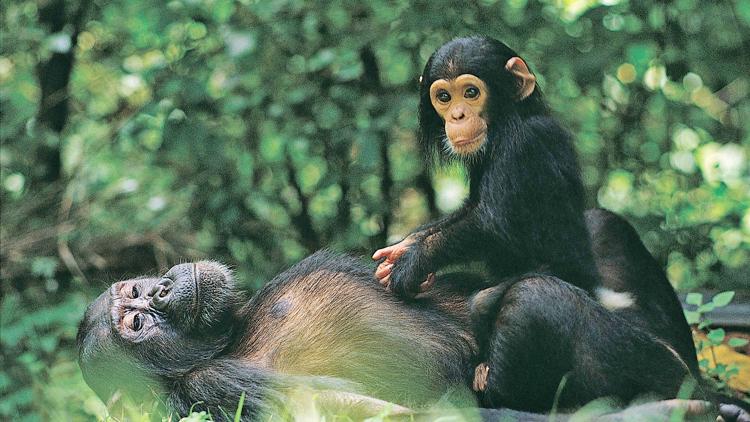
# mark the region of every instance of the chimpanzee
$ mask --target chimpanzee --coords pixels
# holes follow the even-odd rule
[[[288,407],[291,398],[313,390],[322,410],[338,414],[347,410],[350,416],[373,416],[388,408],[402,414],[406,407],[435,403],[443,394],[474,405],[474,395],[468,387],[468,376],[476,346],[469,329],[466,305],[471,279],[463,283],[446,283],[446,289],[438,289],[418,306],[408,306],[384,291],[373,278],[371,270],[354,259],[323,251],[310,256],[277,277],[251,298],[238,288],[226,266],[210,261],[176,265],[161,277],[146,277],[116,282],[89,306],[78,333],[79,361],[85,380],[104,401],[118,389],[139,402],[154,392],[163,397],[168,407],[183,415],[191,408],[209,410],[219,421],[233,414],[244,391],[244,421],[301,410]],[[384,323],[389,317],[403,319],[397,328]],[[409,364],[400,363],[396,356],[408,356]]]
[[[470,195],[459,211],[422,227],[397,244],[376,251],[372,258],[381,261],[375,273],[380,282],[396,293],[409,298],[434,286],[433,272],[449,264],[480,260],[486,263],[497,286],[479,293],[473,302],[479,324],[474,331],[482,345],[480,355],[491,362],[478,365],[474,385],[487,405],[506,405],[539,410],[548,408],[561,380],[565,377],[574,396],[559,398],[576,404],[588,387],[593,395],[611,394],[623,398],[646,386],[621,378],[615,386],[616,373],[631,373],[616,368],[618,364],[647,357],[633,348],[633,333],[620,337],[621,327],[631,325],[648,334],[650,347],[670,354],[696,378],[700,379],[691,336],[679,303],[664,274],[627,223],[604,210],[592,210],[584,217],[583,187],[570,135],[551,117],[526,63],[505,44],[487,37],[468,37],[449,41],[431,56],[420,79],[420,138],[430,157],[436,150],[443,159],[458,158],[467,166],[470,179]],[[585,294],[592,295],[611,312],[613,325],[594,324],[592,342],[577,338],[569,340],[588,352],[602,353],[596,364],[612,367],[598,369],[599,374],[610,373],[612,377],[601,384],[590,382],[570,368],[570,355],[556,360],[561,367],[521,376],[517,367],[527,367],[551,354],[558,357],[560,341],[539,344],[541,353],[530,353],[523,359],[506,357],[519,352],[539,335],[571,335],[570,325],[582,319],[568,319],[578,305],[583,313],[597,308]],[[519,395],[519,381],[511,374],[533,379],[531,390]],[[632,352],[625,357],[615,353],[607,355],[607,348],[618,342]],[[539,314],[517,314],[516,306],[534,307]],[[540,321],[550,327],[555,320],[560,324],[553,331],[538,330]],[[532,276],[535,282],[528,284],[524,272],[543,272]],[[518,289],[538,297],[516,298]],[[681,371],[671,373],[679,379]]]
[[[145,277],[116,282],[88,308],[78,332],[79,361],[85,380],[105,402],[118,390],[139,403],[156,393],[169,408],[184,415],[191,409],[211,411],[215,421],[231,419],[244,392],[243,421],[274,415],[289,419],[311,412],[304,397],[315,396],[321,414],[348,415],[356,420],[390,410],[397,415],[428,419],[441,409],[423,410],[447,400],[461,407],[476,403],[469,388],[478,349],[469,318],[471,303],[483,285],[478,277],[462,273],[440,274],[435,287],[411,302],[404,302],[381,289],[368,267],[353,258],[323,251],[310,256],[272,280],[251,299],[238,289],[227,267],[212,261],[176,265],[161,277]],[[505,307],[505,313],[518,320],[536,314],[563,289],[570,301],[581,301],[581,308],[562,311],[569,323],[559,331],[555,321],[540,320],[539,334],[510,346],[521,350],[521,354],[496,357],[513,365],[514,380],[526,372],[556,368],[565,358],[593,379],[627,378],[662,388],[658,395],[668,398],[677,385],[665,385],[686,372],[677,360],[656,345],[647,332],[624,324],[581,290],[548,276],[536,276],[517,283],[509,294],[521,301],[533,301],[529,306]],[[700,415],[711,410],[701,401],[668,401],[624,410],[604,417],[619,420],[628,415],[666,415],[678,407]],[[547,420],[547,416],[504,409],[487,410],[472,415],[492,421],[507,415],[524,420]],[[609,343],[615,348],[608,352],[591,345],[615,326],[618,332]],[[523,355],[532,351],[535,356],[550,353],[526,368]],[[607,366],[618,356],[629,363],[615,367]],[[518,395],[528,393],[528,383],[521,381]],[[639,353],[641,360],[628,357],[627,353]]]
[[[382,260],[375,273],[382,283],[399,295],[410,297],[434,284],[431,273],[448,264],[478,260],[485,261],[496,283],[530,271],[543,271],[581,288],[593,295],[601,285],[584,217],[584,191],[577,160],[570,135],[552,117],[536,86],[535,78],[519,55],[499,41],[486,37],[457,38],[440,47],[428,60],[420,80],[420,138],[427,151],[441,150],[443,158],[457,157],[467,166],[470,177],[470,194],[463,207],[452,215],[421,228],[398,244],[376,251],[372,258]],[[480,307],[489,319],[509,284],[501,282],[497,288],[485,292],[484,305]],[[497,377],[485,363],[477,369],[477,378]],[[485,390],[485,380],[477,379],[474,385],[481,390]],[[499,343],[481,348],[488,353]],[[494,342],[503,335],[497,334]]]
[[[409,297],[431,285],[429,274],[449,264],[480,260],[487,264],[496,280],[530,271],[544,271],[592,293],[599,281],[584,220],[584,191],[577,160],[570,136],[551,115],[525,62],[505,44],[487,37],[456,38],[442,46],[430,57],[421,76],[419,113],[420,139],[428,151],[439,151],[444,158],[456,157],[466,165],[470,179],[470,194],[463,207],[448,217],[422,227],[399,243],[376,251],[373,259],[383,259],[375,275],[396,294]]]

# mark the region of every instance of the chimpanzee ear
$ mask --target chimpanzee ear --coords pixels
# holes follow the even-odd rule
[[[523,100],[532,94],[535,88],[536,82],[536,77],[532,74],[524,61],[519,57],[513,57],[506,62],[505,69],[515,76],[518,86],[518,90],[516,98],[517,102]]]

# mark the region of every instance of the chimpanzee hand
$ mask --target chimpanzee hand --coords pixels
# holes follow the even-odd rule
[[[400,242],[396,244],[377,250],[372,257],[373,260],[381,260],[376,268],[375,275],[378,280],[384,287],[388,287],[392,267],[416,240],[416,236],[410,235]]]
[[[399,290],[394,289],[392,274],[397,267],[396,273],[399,273],[398,280],[402,280],[406,279],[402,273],[408,272],[408,268],[414,267],[419,246],[414,244],[419,243],[416,235],[412,234],[400,242],[396,244],[380,249],[373,254],[372,259],[381,261],[376,269],[375,275],[381,285],[401,296],[414,296],[418,291],[423,292],[429,289],[433,284],[435,279],[432,273],[422,278],[415,278],[420,282],[414,281],[409,283],[410,287],[408,293],[403,293],[400,287]],[[404,286],[403,282],[398,282],[398,286]]]

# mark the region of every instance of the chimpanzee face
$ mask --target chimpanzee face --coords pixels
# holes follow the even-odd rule
[[[110,300],[111,325],[114,331],[124,339],[131,342],[140,342],[156,334],[159,329],[166,322],[163,314],[157,308],[153,290],[158,288],[160,280],[151,278],[143,278],[118,282],[112,285],[108,292]]]
[[[153,383],[147,380],[179,374],[214,356],[223,349],[231,335],[235,322],[233,317],[241,302],[230,272],[226,267],[216,262],[204,261],[177,265],[161,277],[145,277],[116,282],[90,305],[86,312],[78,332],[79,361],[86,380],[102,397],[109,396],[116,370],[121,369],[120,377],[137,379],[153,388]]]
[[[480,149],[486,141],[488,124],[484,111],[487,103],[488,93],[486,84],[476,76],[468,74],[463,74],[454,79],[440,79],[432,83],[430,87],[430,97],[433,107],[445,123],[445,131],[448,142],[447,146],[455,153],[459,155],[469,155]]]
[[[420,129],[422,140],[428,146],[442,152],[449,156],[467,159],[483,155],[484,147],[494,137],[493,126],[501,123],[506,116],[526,106],[523,102],[535,92],[536,79],[522,59],[505,44],[487,37],[456,38],[441,47],[429,58],[420,79]]]
[[[230,288],[231,276],[225,267],[212,261],[176,265],[160,278],[139,278],[114,283],[109,290],[111,302],[111,322],[113,330],[126,341],[138,343],[158,334],[167,327],[171,328],[183,334],[211,329],[226,311],[227,303],[216,302]]]

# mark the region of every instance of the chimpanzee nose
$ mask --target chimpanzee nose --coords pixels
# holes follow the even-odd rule
[[[168,302],[173,282],[170,278],[163,278],[149,290],[148,295],[151,299],[154,308],[159,309],[163,309]]]
[[[455,120],[461,120],[465,117],[465,113],[463,107],[454,107],[451,111],[451,117]]]

